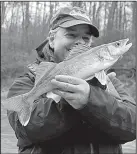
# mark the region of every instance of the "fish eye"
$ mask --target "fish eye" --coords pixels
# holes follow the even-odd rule
[[[120,46],[120,42],[116,42],[115,45],[116,47]]]

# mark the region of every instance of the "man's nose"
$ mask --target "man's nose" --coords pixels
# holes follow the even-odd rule
[[[85,44],[85,42],[82,37],[81,37],[77,38],[77,39],[75,43],[76,44]]]

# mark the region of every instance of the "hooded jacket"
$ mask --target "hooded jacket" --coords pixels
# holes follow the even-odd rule
[[[19,147],[19,153],[25,153],[54,154],[89,154],[95,153],[100,154],[113,153],[117,154],[122,153],[121,144],[137,139],[135,134],[136,130],[135,124],[136,114],[135,108],[136,108],[135,102],[125,89],[123,87],[122,83],[115,77],[110,78],[121,98],[121,100],[116,99],[114,96],[109,95],[101,85],[94,79],[88,81],[90,88],[90,96],[87,104],[82,108],[77,110],[73,108],[62,98],[57,105],[51,98],[47,98],[45,94],[41,95],[35,102],[36,103],[36,107],[32,113],[30,120],[27,126],[22,126],[19,121],[18,116],[16,112],[8,111],[8,118],[11,126],[15,132],[16,136],[18,140],[17,146]],[[53,56],[53,50],[49,46],[48,42],[46,39],[36,50],[38,54],[37,61],[29,65],[27,70],[25,74],[17,78],[9,89],[8,96],[9,97],[29,92],[33,88],[35,80],[35,70],[39,65],[40,61],[54,61]]]

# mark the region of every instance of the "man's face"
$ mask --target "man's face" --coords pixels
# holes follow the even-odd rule
[[[90,41],[91,36],[90,31],[90,30],[89,26],[85,24],[86,25],[82,24],[84,25],[78,25],[67,28],[59,28],[59,29],[56,33],[54,37],[53,44],[55,60],[55,62],[58,62],[56,63],[63,61],[66,56],[68,55],[69,51],[74,44],[77,43],[83,43],[88,45]]]

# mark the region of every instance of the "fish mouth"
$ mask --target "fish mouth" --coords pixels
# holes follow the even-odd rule
[[[125,43],[123,44],[126,45],[129,40],[129,38],[125,39],[124,40]]]
[[[121,52],[122,52],[121,54],[124,54],[125,52],[127,52],[132,45],[132,43],[128,43],[129,40],[129,38],[123,40],[123,48]],[[128,43],[128,44],[127,43]]]
[[[128,48],[130,48],[132,45],[132,43],[127,44],[129,40],[128,37],[126,40],[125,38],[125,42],[124,45]]]
[[[110,56],[111,54],[112,59],[119,59],[121,57],[122,59],[124,53],[125,54],[129,49],[132,45],[132,43],[128,43],[129,39],[130,38],[125,38],[127,39],[123,39],[115,42],[115,46],[116,44],[115,49],[112,49],[111,51],[111,47],[109,51],[110,51]],[[112,51],[116,50],[115,51],[115,52]]]

